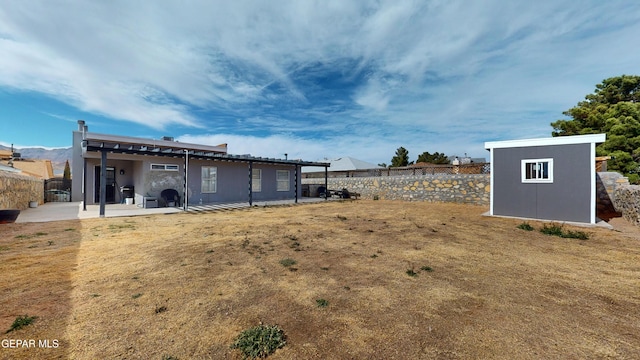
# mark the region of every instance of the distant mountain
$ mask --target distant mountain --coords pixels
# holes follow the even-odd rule
[[[30,159],[51,160],[54,170],[54,174],[57,176],[62,176],[67,159],[72,166],[72,147],[48,150],[43,148],[33,147],[35,148],[15,148],[14,151],[20,153],[21,158]],[[5,150],[10,150],[10,148],[0,145],[0,149]]]

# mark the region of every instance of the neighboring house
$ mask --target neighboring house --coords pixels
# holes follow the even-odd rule
[[[226,145],[212,146],[177,142],[170,138],[159,140],[91,133],[81,119],[78,130],[73,132],[72,201],[82,201],[86,204],[101,204],[101,216],[103,204],[124,202],[125,198],[130,198],[137,204],[147,206],[164,206],[161,194],[163,190],[173,189],[179,196],[179,204],[186,208],[190,205],[222,203],[297,199],[301,194],[301,183],[300,168],[304,166],[329,166],[324,163],[254,157],[246,155],[228,155]]]
[[[54,174],[53,168],[51,160],[39,160],[16,158],[12,157],[15,155],[20,156],[10,150],[0,150],[0,165],[14,168],[21,172],[22,174],[46,180],[53,178]]]
[[[604,142],[607,134],[594,134],[536,139],[486,142],[484,147],[490,151],[491,176],[490,215],[596,224],[596,189],[595,150],[596,144]]]
[[[349,176],[349,172],[376,169],[383,168],[377,165],[348,156],[324,161],[330,164],[329,168],[331,173],[338,173]],[[306,177],[324,177],[325,167],[314,167],[312,166],[303,168],[302,171]]]

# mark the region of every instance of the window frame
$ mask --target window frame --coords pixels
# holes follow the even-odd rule
[[[553,158],[539,158],[535,159],[521,159],[521,183],[553,183],[554,179],[553,162]],[[531,172],[528,174],[527,170],[531,164],[534,164],[535,169],[532,168],[535,177],[527,177]],[[546,178],[544,177],[543,168],[543,163],[547,163],[547,171]]]
[[[252,169],[252,186],[251,191],[254,192],[261,192],[262,171],[262,169]],[[257,177],[255,176],[258,175]]]
[[[287,170],[279,169],[277,170],[276,171],[276,189],[279,193],[280,192],[290,191],[290,170]],[[282,185],[286,184],[284,179],[280,179],[280,174],[284,174],[285,173],[287,174],[286,185],[286,190]]]
[[[179,171],[181,165],[177,164],[167,164],[151,163],[150,166],[150,170],[153,171]]]
[[[208,193],[217,193],[217,174],[218,166],[201,166],[201,193],[205,194]],[[204,170],[209,169],[208,173],[209,177],[205,177]],[[208,185],[208,189],[205,191],[205,180]],[[212,177],[211,174],[211,169],[215,170]],[[211,190],[211,186],[213,189]]]

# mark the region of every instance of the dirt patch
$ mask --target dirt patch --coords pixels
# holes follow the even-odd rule
[[[0,245],[0,271],[9,281],[0,282],[0,330],[8,329],[17,315],[39,316],[33,326],[2,335],[1,339],[58,339],[58,348],[0,349],[0,358],[101,358],[158,359],[168,355],[183,359],[241,359],[240,352],[229,348],[241,330],[260,324],[277,324],[287,333],[287,345],[271,356],[275,359],[475,359],[482,358],[527,359],[640,358],[640,240],[635,227],[616,230],[574,228],[589,233],[589,240],[564,239],[539,233],[542,224],[530,222],[536,231],[518,230],[519,220],[481,217],[486,208],[451,204],[415,203],[383,201],[356,201],[282,207],[255,208],[206,214],[180,214],[2,226]],[[295,264],[283,266],[282,259],[295,259]],[[319,298],[328,301],[327,307],[317,306]]]

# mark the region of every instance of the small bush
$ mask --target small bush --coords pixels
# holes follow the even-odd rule
[[[434,269],[429,266],[423,266],[422,265],[421,270],[429,272],[432,272],[433,270]]]
[[[285,259],[280,260],[280,264],[286,267],[290,267],[296,264],[297,262],[293,259],[289,258],[285,258]]]
[[[346,221],[347,219],[347,217],[341,215],[337,215],[337,218],[342,221]]]
[[[553,224],[549,225],[545,224],[541,230],[539,231],[543,233],[543,234],[557,236],[561,237],[563,233],[563,231],[562,226],[556,225],[558,224]]]
[[[13,331],[18,330],[24,327],[33,323],[36,318],[35,315],[31,317],[27,315],[22,315],[24,316],[18,316],[14,321],[10,327],[4,334],[9,333]]]
[[[580,231],[575,231],[569,230],[565,232],[564,231],[562,237],[565,238],[572,238],[582,240],[586,240],[590,237],[587,233]]]
[[[418,274],[412,269],[408,269],[407,271],[406,269],[406,274],[412,277],[416,277]]]
[[[283,330],[276,325],[272,326],[266,325],[261,325],[242,331],[231,346],[232,349],[240,349],[245,359],[265,358],[276,351],[276,350],[285,346],[286,342],[286,337]]]
[[[323,299],[317,299],[316,302],[318,307],[319,307],[323,308],[328,306],[329,302],[327,300]]]
[[[565,230],[561,226],[554,224],[549,225],[551,226],[544,225],[543,229],[539,230],[544,234],[556,236],[564,238],[571,238],[583,240],[587,240],[590,236],[586,233],[581,231]]]
[[[373,200],[377,200],[375,201],[379,200],[379,196],[378,195],[374,195],[373,198]]]
[[[518,225],[517,229],[518,228],[527,231],[533,231],[534,229],[531,225],[526,222],[521,223],[523,224]]]

